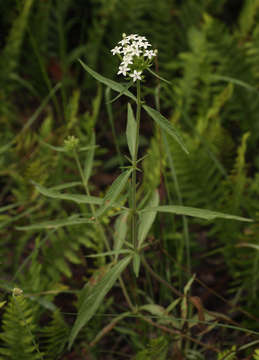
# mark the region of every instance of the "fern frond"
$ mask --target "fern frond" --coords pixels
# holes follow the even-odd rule
[[[239,22],[240,29],[242,36],[247,36],[251,30],[253,26],[257,23],[259,16],[259,1],[257,0],[246,0],[240,13]]]
[[[253,360],[259,360],[259,349],[256,349],[253,355]]]
[[[35,332],[36,326],[34,322],[33,309],[28,300],[22,295],[14,295],[10,297],[9,302],[4,312],[3,319],[2,331],[0,335],[1,343],[0,354],[4,356],[5,359],[10,360],[39,360],[37,359],[43,360],[43,356],[40,352],[36,343],[34,334]]]
[[[42,329],[42,334],[41,341],[44,352],[49,360],[54,360],[58,359],[63,352],[68,339],[69,333],[69,328],[59,310],[57,310],[53,315],[52,319],[49,324]]]
[[[224,359],[229,360],[235,360],[236,358],[236,347],[234,344],[231,349],[228,349],[223,351],[219,353],[218,352],[217,359],[218,360]]]
[[[134,360],[164,360],[167,358],[168,350],[168,341],[165,337],[161,336],[157,338],[150,340],[150,342],[146,348],[147,349],[142,350],[135,356]]]
[[[10,76],[15,70],[19,62],[19,57],[21,50],[22,42],[24,37],[27,24],[30,13],[34,0],[29,0],[24,2],[21,12],[15,20],[9,35],[7,39],[6,45],[4,49],[1,57],[0,66],[1,69],[5,69],[5,71],[1,71],[1,75],[5,77],[6,80],[10,81]]]

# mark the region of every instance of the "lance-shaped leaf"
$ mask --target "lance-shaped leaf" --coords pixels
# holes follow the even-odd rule
[[[103,206],[97,211],[96,215],[97,217],[103,214],[109,207],[113,206],[115,202],[118,197],[122,192],[127,182],[132,171],[132,169],[131,169],[124,172],[117,177],[108,190],[103,200]]]
[[[126,239],[128,228],[127,221],[129,213],[127,212],[123,213],[117,217],[115,224],[114,244],[114,250],[116,251],[120,251],[122,248]],[[117,254],[115,257],[116,261],[118,257],[118,255]]]
[[[130,104],[128,102],[128,110],[127,123],[126,134],[128,146],[132,159],[134,158],[136,142],[136,131],[137,125],[134,116],[132,108]]]
[[[125,269],[128,265],[131,260],[130,255],[121,260],[104,275],[103,278],[92,287],[91,291],[87,291],[85,294],[85,298],[81,300],[81,305],[75,322],[72,328],[69,340],[69,349],[71,348],[74,341],[79,332],[95,314],[103,300],[106,295],[113,286],[121,274]]]
[[[159,126],[167,133],[175,139],[176,141],[187,154],[189,154],[189,153],[179,133],[175,128],[161,113],[154,109],[146,105],[142,105],[145,110],[158,125]]]
[[[63,219],[56,220],[50,221],[52,220],[25,226],[21,226],[15,227],[19,230],[25,231],[30,230],[52,229],[54,229],[67,226],[75,225],[79,225],[87,223],[93,223],[93,220],[90,218],[81,218],[77,216],[70,216],[70,217]]]
[[[138,233],[138,248],[140,248],[148,233],[155,219],[157,213],[156,209],[155,211],[150,211],[141,213],[140,217],[140,221]],[[148,203],[147,208],[156,207],[158,206],[159,202],[159,195],[157,190],[156,189]]]
[[[40,185],[33,182],[33,183],[38,191],[42,194],[48,197],[53,198],[73,201],[79,204],[81,203],[101,205],[103,200],[103,199],[97,197],[84,195],[78,194],[69,194],[61,193],[57,191],[46,188]]]
[[[93,165],[94,156],[95,150],[95,133],[93,132],[91,137],[90,144],[91,149],[87,152],[85,161],[84,170],[84,179],[86,183],[87,183],[90,177],[92,171]]]
[[[0,155],[4,153],[10,149],[13,144],[13,141],[9,142],[9,143],[5,145],[0,147]]]
[[[103,76],[99,74],[93,70],[88,66],[81,60],[79,58],[79,61],[83,68],[92,76],[97,80],[102,83],[109,87],[115,91],[119,93],[123,94],[127,96],[136,102],[137,100],[135,96],[121,84],[114,81]]]
[[[163,205],[165,206],[160,206],[147,208],[140,211],[140,213],[150,211],[155,211],[167,213],[171,213],[179,215],[183,215],[195,217],[208,220],[212,220],[216,218],[229,219],[250,222],[254,220],[242,217],[224,213],[203,209],[174,205]]]
[[[133,268],[135,276],[138,278],[139,274],[140,266],[141,258],[140,260],[140,255],[137,253],[135,253],[133,257]]]

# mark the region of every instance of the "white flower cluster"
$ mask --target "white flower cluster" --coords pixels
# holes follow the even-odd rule
[[[134,82],[142,79],[141,75],[144,70],[149,67],[152,60],[157,54],[157,50],[148,49],[151,45],[144,36],[140,36],[136,34],[132,34],[128,36],[125,34],[123,34],[123,38],[111,51],[113,55],[118,55],[122,61],[120,62],[119,70],[117,74],[121,74],[132,77]]]

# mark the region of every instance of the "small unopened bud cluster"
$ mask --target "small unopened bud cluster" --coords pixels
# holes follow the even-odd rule
[[[18,296],[23,294],[23,290],[19,288],[13,288],[12,293],[12,295],[15,296],[13,297]]]
[[[65,140],[64,141],[64,146],[66,150],[66,151],[70,151],[75,150],[78,148],[79,143],[79,139],[72,135],[73,136],[67,136],[69,137]]]
[[[128,36],[125,34],[123,34],[123,40],[119,41],[117,46],[111,50],[113,55],[117,54],[121,60],[119,68],[118,75],[121,74],[133,78],[133,82],[143,79],[142,74],[143,70],[147,69],[151,64],[153,59],[157,54],[157,50],[150,49],[151,45],[144,36],[140,36],[136,34],[132,34]]]

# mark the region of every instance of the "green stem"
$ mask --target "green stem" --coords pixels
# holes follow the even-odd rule
[[[92,215],[94,218],[96,222],[95,225],[97,230],[105,245],[109,252],[111,250],[110,246],[108,242],[104,231],[101,225],[96,217],[96,210],[94,204],[90,204],[90,207]],[[90,193],[87,181],[86,180],[83,171],[78,155],[77,151],[75,150],[73,151],[74,155],[77,165],[82,181],[86,193],[88,197],[89,195],[90,197]]]
[[[137,163],[138,152],[139,142],[139,132],[140,124],[141,102],[141,97],[140,82],[141,81],[137,80],[137,104],[136,119],[137,127],[136,125],[135,149],[132,164],[133,164],[132,181],[132,242],[135,250],[137,247],[137,206],[136,195],[137,189],[136,191],[137,185],[136,181]]]
[[[158,281],[164,285],[169,289],[176,295],[180,297],[183,297],[183,295],[176,289],[170,284],[156,273],[149,265],[146,260],[144,256],[142,256],[141,261],[142,259],[142,263],[149,273]]]
[[[101,238],[102,238],[105,245],[108,251],[112,250],[111,249],[106,237],[104,230],[102,226],[96,217],[96,212],[94,204],[90,204],[90,208],[93,216],[95,218],[96,224],[96,228],[99,233]],[[87,196],[90,196],[90,193],[87,181],[86,181],[80,161],[78,155],[78,154],[75,149],[74,151],[74,155],[77,165]],[[122,278],[120,275],[119,279],[120,285],[122,289],[122,291],[130,309],[133,310],[135,309],[133,304],[130,298]]]
[[[121,276],[119,278],[119,282],[124,296],[129,307],[134,313],[135,309],[135,308],[129,296],[128,292]]]
[[[90,193],[87,181],[86,180],[83,171],[78,155],[77,151],[75,149],[74,151],[74,155],[77,165],[81,178],[82,182],[86,192],[87,196],[90,196]],[[93,216],[96,218],[95,214],[96,214],[95,208],[94,204],[90,204],[91,211]]]

